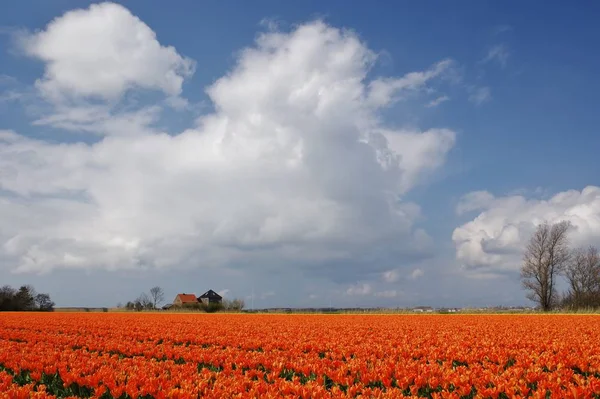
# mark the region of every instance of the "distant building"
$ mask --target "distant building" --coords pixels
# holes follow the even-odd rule
[[[213,290],[209,290],[198,297],[194,294],[188,294],[184,293],[178,294],[173,301],[172,306],[176,307],[187,306],[202,304],[221,304],[223,299],[222,296],[217,293]]]
[[[437,312],[442,313],[457,313],[455,312],[460,311],[456,308],[441,308],[437,309]]]
[[[183,293],[181,294],[177,294],[173,302],[173,306],[182,306],[192,304],[196,304],[198,303],[198,299],[195,294],[187,294]]]
[[[429,313],[433,312],[433,308],[428,306],[420,306],[413,308],[413,312],[425,312]]]
[[[198,302],[205,303],[203,304],[216,303],[222,303],[222,299],[224,299],[219,294],[212,290],[209,290],[203,294],[198,298]]]

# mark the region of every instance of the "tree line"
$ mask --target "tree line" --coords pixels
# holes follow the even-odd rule
[[[552,224],[545,222],[537,226],[536,230],[531,237],[525,250],[521,270],[522,285],[528,292],[527,297],[539,305],[541,310],[547,311],[557,308],[564,308],[573,310],[600,307],[600,252],[596,246],[590,246],[586,248],[571,248],[568,235],[572,225],[567,220]],[[561,277],[565,279],[568,287],[566,291],[561,294],[558,290],[558,284]]]
[[[53,311],[55,304],[51,299],[48,293],[37,293],[33,287],[29,285],[23,285],[18,290],[8,285],[0,287],[0,311]]]

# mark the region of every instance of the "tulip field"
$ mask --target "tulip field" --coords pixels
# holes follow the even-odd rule
[[[115,313],[0,313],[0,398],[314,398],[391,398],[414,397],[440,398],[600,398],[600,317],[592,315],[287,315],[229,314]]]

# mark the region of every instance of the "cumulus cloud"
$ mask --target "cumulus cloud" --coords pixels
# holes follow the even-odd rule
[[[403,191],[407,191],[414,186],[423,175],[441,166],[445,161],[445,156],[454,145],[456,137],[455,133],[448,129],[431,129],[415,136],[414,132],[390,131],[381,130],[380,133],[386,141],[383,147],[380,140],[372,139],[372,145],[377,146],[379,159],[387,168],[394,167],[399,167],[407,172],[402,175],[401,186]],[[402,150],[408,148],[412,148],[412,152],[406,152]]]
[[[253,45],[241,51],[234,67],[206,89],[216,111],[202,116],[193,127],[173,136],[153,130],[157,111],[147,107],[121,112],[74,103],[37,122],[65,129],[105,134],[101,140],[92,144],[48,142],[5,131],[0,138],[0,268],[25,272],[46,272],[57,268],[100,269],[198,267],[284,267],[291,265],[343,264],[360,256],[404,250],[426,254],[431,240],[426,232],[414,226],[421,213],[418,206],[402,199],[425,175],[440,167],[455,141],[455,133],[448,129],[416,130],[392,130],[377,111],[391,101],[373,101],[373,87],[390,95],[422,85],[447,68],[447,60],[435,65],[432,70],[398,78],[367,80],[367,75],[376,57],[355,34],[318,21],[302,25],[289,32],[271,31],[259,35]],[[121,6],[103,4],[66,14],[26,40],[28,51],[46,62],[46,71],[38,86],[47,95],[116,97],[132,89],[158,89],[167,97],[180,94],[182,81],[190,72],[190,62],[159,43],[150,29]],[[91,38],[86,47],[101,53],[114,51],[118,60],[102,59],[97,70],[93,55],[76,51],[81,37]],[[104,20],[112,29],[102,39],[94,38]],[[102,67],[113,80],[105,85]],[[139,76],[134,72],[147,67]]]
[[[558,193],[546,200],[538,199],[528,199],[522,196],[495,197],[487,192],[478,192],[467,194],[457,206],[457,211],[461,213],[467,211],[480,211],[479,215],[472,220],[455,229],[452,236],[456,249],[456,256],[465,269],[493,273],[519,271],[522,252],[531,234],[539,223],[546,221],[553,223],[563,220],[571,221],[573,228],[569,236],[574,247],[600,243],[600,187],[588,186],[581,191],[571,190]]]
[[[180,55],[172,46],[161,46],[153,30],[123,6],[112,3],[92,4],[88,9],[73,10],[51,21],[44,30],[22,36],[20,41],[25,53],[44,62],[45,66],[44,76],[35,83],[45,97],[57,100],[73,97],[96,97],[104,99],[113,100],[121,96],[129,89],[141,88],[161,91],[171,96],[178,96],[181,92],[184,79],[193,73],[195,65],[193,61]]]
[[[33,124],[81,133],[130,135],[152,133],[152,126],[160,117],[163,107],[157,103],[140,108],[136,106],[140,97],[157,93],[167,96],[161,104],[180,111],[190,109],[190,104],[181,94],[184,81],[193,75],[195,68],[194,61],[178,53],[174,47],[160,44],[154,31],[122,5],[111,3],[92,4],[89,8],[70,11],[50,22],[44,29],[31,33],[24,33],[19,36],[18,43],[25,54],[44,63],[44,75],[35,82],[35,90],[29,90],[19,98],[36,118]]]

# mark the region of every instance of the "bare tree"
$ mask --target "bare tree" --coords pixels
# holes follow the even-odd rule
[[[232,310],[241,311],[245,307],[245,303],[243,299],[239,299],[235,298],[231,303],[231,308]]]
[[[236,299],[238,298],[231,300],[223,299],[222,302],[223,308],[228,311],[232,311],[237,312],[242,311],[245,305],[244,300],[240,299]]]
[[[596,247],[590,246],[585,250],[581,248],[575,250],[565,270],[565,276],[569,283],[570,288],[566,295],[567,304],[575,308],[584,307],[592,307],[600,305],[600,253]]]
[[[153,307],[153,303],[149,296],[145,293],[142,293],[134,302],[136,310],[140,311],[144,309],[152,309]]]
[[[164,300],[164,291],[158,286],[156,286],[150,289],[150,295],[153,305],[154,308],[157,308]]]
[[[571,226],[569,222],[564,221],[550,225],[546,222],[539,225],[528,243],[523,259],[523,264],[521,270],[521,275],[523,287],[530,292],[526,296],[531,300],[538,303],[543,311],[549,311],[556,303],[558,299],[556,284],[558,275],[564,271],[570,258],[568,231]]]

